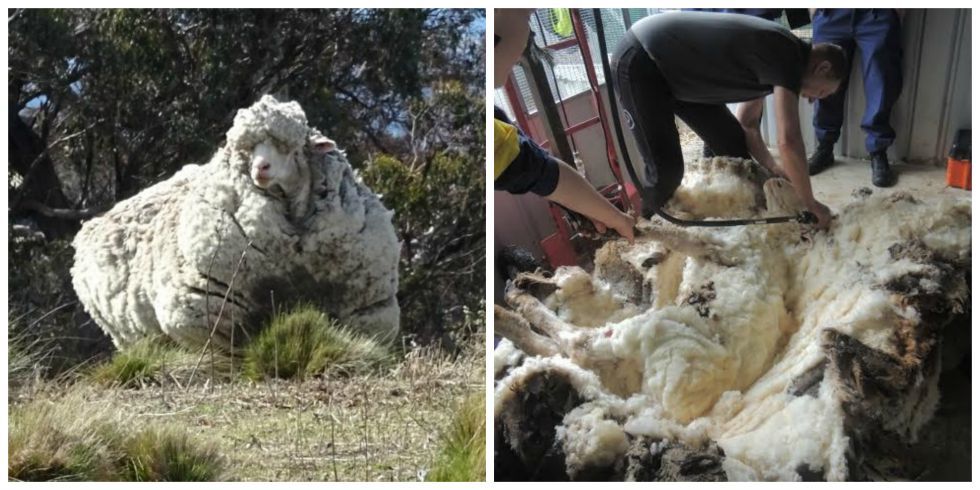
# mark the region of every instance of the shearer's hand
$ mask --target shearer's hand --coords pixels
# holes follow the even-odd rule
[[[829,227],[832,217],[831,210],[825,205],[815,200],[807,204],[807,209],[817,218],[817,222],[814,226],[818,229],[825,230]]]
[[[617,216],[607,224],[595,219],[591,220],[598,233],[603,234],[610,228],[614,229],[619,235],[628,240],[631,244],[634,243],[634,234],[635,218],[623,212],[618,212]]]

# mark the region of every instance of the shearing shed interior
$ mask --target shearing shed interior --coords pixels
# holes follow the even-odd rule
[[[797,222],[720,227],[678,226],[656,216],[638,220],[633,244],[611,231],[598,237],[581,219],[537,196],[495,192],[494,480],[713,481],[967,481],[971,479],[972,221],[970,179],[953,173],[970,157],[958,150],[971,145],[971,11],[967,9],[906,9],[901,19],[902,91],[890,114],[896,137],[886,152],[898,179],[893,188],[874,187],[862,122],[866,105],[860,56],[853,60],[834,165],[811,179],[814,196],[832,209],[834,219],[825,231]],[[594,187],[621,209],[635,204],[626,164],[643,176],[643,162],[637,143],[610,101],[603,62],[635,22],[668,9],[537,9],[529,21],[539,53],[524,56],[495,95],[495,104],[536,143],[578,169]],[[703,155],[701,138],[677,119],[685,168],[682,182],[665,207],[676,216],[694,220],[758,219],[794,214],[805,208],[787,180],[775,178],[753,160]],[[778,155],[778,130],[773,96],[766,98],[760,129],[766,145]],[[808,157],[816,146],[813,105],[800,97],[800,126]],[[791,30],[799,39],[811,39],[811,24]]]

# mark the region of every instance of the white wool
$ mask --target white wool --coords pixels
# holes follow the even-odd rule
[[[250,108],[239,110],[225,144],[206,165],[188,165],[171,177],[122,202],[103,215],[85,223],[73,242],[77,253],[71,275],[79,298],[93,319],[121,349],[144,337],[162,333],[190,347],[203,345],[220,313],[215,343],[224,348],[236,334],[236,344],[244,334],[232,326],[251,324],[284,305],[301,298],[314,302],[352,328],[366,334],[391,339],[399,329],[399,310],[396,299],[399,245],[391,220],[392,214],[369,189],[356,180],[342,152],[317,153],[310,148],[309,141],[320,134],[308,126],[302,110],[296,102],[280,103],[267,95]],[[256,187],[250,176],[251,151],[256,144],[271,140],[285,153],[299,152],[310,171],[304,187],[307,198],[296,215],[294,196],[279,196]],[[290,297],[275,297],[272,290],[289,291]]]
[[[582,368],[568,359],[560,356],[543,357],[535,356],[525,358],[523,363],[512,371],[495,386],[494,413],[499,414],[508,398],[513,392],[512,387],[518,386],[531,376],[543,371],[555,371],[566,375],[570,383],[581,396],[588,400],[602,399],[608,402],[617,398],[605,392],[599,379],[593,372]]]
[[[559,433],[572,471],[623,452],[619,432],[608,424],[622,419],[622,433],[673,440],[695,447],[713,439],[726,451],[724,467],[731,480],[794,480],[801,465],[822,473],[827,480],[846,480],[849,442],[845,435],[837,385],[823,380],[815,396],[788,394],[792,382],[827,359],[821,348],[822,331],[831,327],[885,353],[897,353],[895,326],[902,320],[917,322],[920,314],[912,306],[904,306],[882,285],[912,272],[929,273],[931,266],[904,258],[894,259],[889,248],[918,241],[947,259],[970,262],[970,200],[944,199],[924,204],[900,194],[877,194],[842,208],[830,230],[800,241],[802,228],[794,224],[707,230],[702,232],[727,245],[725,251],[735,264],[728,266],[670,252],[643,274],[654,295],[647,311],[636,311],[626,302],[620,314],[611,310],[599,277],[587,282],[585,273],[574,268],[561,272],[580,288],[570,295],[560,289],[544,303],[558,312],[600,307],[595,319],[607,318],[606,323],[590,324],[611,335],[594,335],[588,349],[593,358],[619,360],[619,372],[606,369],[586,370],[561,357],[549,358],[548,366],[560,365],[588,389],[588,403],[568,414]],[[727,216],[725,209],[744,217],[757,191],[743,191],[734,183],[746,181],[737,164],[727,163],[687,173],[673,205],[693,214]],[[887,427],[910,436],[932,415],[934,395],[921,406],[907,409]],[[622,253],[624,260],[636,267],[653,254],[664,250],[661,244],[642,240]],[[948,291],[927,276],[917,286],[961,302],[966,296],[965,284]],[[701,313],[686,300],[712,283],[714,298]],[[621,393],[616,381],[633,375],[625,370],[639,369],[641,381],[634,393]],[[782,196],[767,213],[794,209],[794,198]],[[544,362],[531,359],[515,370],[527,376]],[[792,188],[777,185],[766,187],[767,198],[772,204],[774,195]],[[496,387],[497,398],[513,389],[506,378]],[[588,317],[588,310],[564,315],[565,320]],[[733,177],[718,175],[719,170],[732,172]]]
[[[676,420],[687,422],[703,414],[725,390],[745,388],[766,369],[783,334],[781,326],[786,315],[782,300],[785,278],[780,272],[782,261],[763,258],[769,249],[757,236],[744,228],[730,231],[732,239],[752,242],[759,254],[744,255],[742,267],[728,267],[689,257],[683,265],[682,280],[673,304],[648,311],[611,325],[611,337],[597,339],[593,347],[599,354],[634,360],[645,369],[643,392],[663,405]],[[709,284],[716,299],[711,301],[703,315],[684,300]]]
[[[615,421],[607,419],[607,410],[600,404],[586,403],[576,408],[566,415],[562,425],[557,428],[556,440],[562,443],[566,457],[566,464],[572,475],[579,470],[591,466],[603,466],[610,465],[623,456],[629,446],[625,431]]]
[[[626,303],[625,298],[619,297],[611,291],[609,285],[599,281],[594,281],[591,275],[577,267],[558,267],[553,278],[558,288],[550,302],[554,307],[560,319],[579,326],[593,327],[616,321],[631,316],[637,312],[637,308]]]
[[[796,397],[783,393],[773,395],[775,405],[780,405],[781,409],[755,421],[758,425],[749,430],[744,427],[731,436],[721,435],[717,437],[718,444],[725,452],[727,458],[736,460],[754,469],[754,475],[757,479],[790,481],[798,479],[797,468],[801,465],[808,465],[811,470],[823,472],[828,481],[843,481],[846,476],[846,462],[843,456],[847,443],[847,438],[844,434],[839,405],[830,393],[829,384],[824,384],[819,398],[807,396]]]
[[[680,187],[675,192],[671,201],[671,205],[698,217],[715,217],[719,218],[746,217],[758,209],[761,199],[760,190],[757,186],[745,185],[747,180],[760,172],[749,160],[741,161],[717,157],[706,161],[698,161],[687,163]]]
[[[494,373],[495,377],[501,373],[506,369],[517,365],[525,354],[517,348],[509,339],[502,339],[496,346],[493,351],[494,369]]]

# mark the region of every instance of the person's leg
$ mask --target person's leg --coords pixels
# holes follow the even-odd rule
[[[714,156],[728,156],[747,159],[751,158],[748,149],[743,129],[735,117],[725,105],[704,104],[676,101],[674,111],[705,143],[711,150]]]
[[[900,21],[896,12],[892,9],[861,9],[856,17],[856,41],[862,56],[862,66],[866,99],[866,105],[862,126],[866,133],[866,147],[871,156],[872,182],[877,187],[889,187],[894,185],[897,179],[889,164],[886,151],[895,139],[895,132],[890,123],[891,111],[900,94],[902,86],[901,61],[902,49],[900,33]]]
[[[870,154],[886,150],[895,140],[895,132],[890,123],[891,111],[901,92],[902,86],[902,49],[900,29],[900,21],[893,9],[869,9],[858,16],[856,27],[856,43],[861,53],[866,105],[861,127],[867,132],[866,147]]]
[[[632,35],[627,34],[614,53],[612,66],[614,87],[628,128],[634,137],[642,156],[648,187],[643,190],[643,217],[650,217],[669,199],[680,184],[683,174],[683,161],[678,133],[674,120],[674,101],[666,82],[656,65],[649,57]]]
[[[824,43],[833,43],[842,47],[847,55],[848,61],[852,60],[855,46],[852,27],[853,9],[818,9],[814,14],[812,22],[813,44]],[[844,118],[844,104],[846,92],[849,81],[849,68],[847,74],[842,81],[839,90],[833,94],[815,102],[813,124],[818,142],[833,145],[839,138]]]

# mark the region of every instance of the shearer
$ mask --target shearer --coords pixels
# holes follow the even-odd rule
[[[817,217],[819,228],[826,228],[831,218],[831,211],[814,197],[810,183],[798,109],[800,95],[812,101],[830,96],[838,90],[848,65],[844,49],[831,43],[811,45],[794,36],[788,29],[770,21],[746,15],[702,12],[672,12],[649,16],[633,24],[615,50],[612,63],[613,81],[628,126],[637,142],[645,167],[648,186],[644,191],[644,216],[650,216],[666,203],[680,183],[683,173],[683,160],[674,115],[678,116],[702,139],[715,155],[754,159],[775,174],[787,176],[807,209]],[[764,96],[774,94],[778,134],[778,145],[784,167],[779,168],[762,139],[760,127]],[[737,119],[725,104],[742,102]]]

